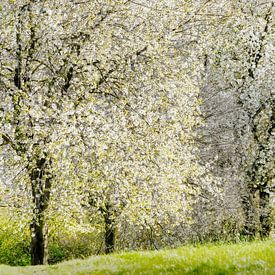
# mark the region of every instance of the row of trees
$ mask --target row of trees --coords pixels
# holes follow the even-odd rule
[[[229,17],[225,6],[223,7],[224,23],[216,27],[214,43],[210,47],[211,51],[204,51],[204,69],[202,77],[202,95],[204,99],[204,116],[206,121],[204,131],[205,141],[208,146],[202,150],[204,157],[207,161],[216,156],[214,168],[216,174],[223,177],[226,182],[229,198],[226,204],[231,204],[231,208],[241,208],[243,213],[243,234],[254,239],[258,232],[263,237],[267,237],[271,230],[271,219],[270,196],[274,187],[274,108],[273,75],[272,71],[273,65],[272,57],[274,53],[272,25],[272,17],[274,13],[274,3],[270,1],[233,1]],[[232,175],[235,175],[235,185],[232,179]]]
[[[174,237],[183,241],[192,220],[202,239],[213,229],[211,223],[223,227],[228,217],[236,223],[242,222],[243,235],[255,237],[258,232],[267,237],[271,229],[269,202],[274,166],[274,103],[272,99],[272,47],[271,18],[274,4],[263,1],[206,1],[159,1],[103,0],[99,1],[29,0],[12,1],[6,0],[0,3],[0,61],[1,163],[3,171],[1,178],[5,201],[24,217],[21,224],[30,223],[32,264],[47,264],[48,224],[58,220],[61,226],[73,225],[80,228],[88,215],[94,224],[99,218],[104,221],[105,249],[107,253],[113,251],[117,234],[129,236],[148,229],[156,238],[173,243]]]

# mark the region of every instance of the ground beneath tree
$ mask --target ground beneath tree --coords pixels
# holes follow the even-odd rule
[[[0,275],[25,274],[121,274],[237,274],[275,274],[275,240],[269,240],[267,241],[257,241],[249,243],[227,244],[214,245],[210,244],[194,246],[187,246],[175,249],[167,249],[159,251],[126,252],[111,255],[95,256],[82,260],[73,260],[50,266],[20,267],[16,267],[0,266]]]

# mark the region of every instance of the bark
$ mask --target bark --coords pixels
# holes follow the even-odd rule
[[[34,205],[33,214],[33,219],[30,226],[31,232],[31,264],[34,265],[47,264],[48,260],[48,240],[47,242],[48,232],[47,227],[45,219],[45,212],[48,206],[50,195],[51,181],[51,177],[47,170],[50,163],[46,158],[39,158],[36,163],[36,167],[31,171],[30,177],[32,184],[32,196]]]
[[[105,202],[104,206],[99,207],[99,210],[103,217],[105,230],[104,234],[104,238],[105,250],[104,249],[105,254],[108,254],[113,252],[114,251],[115,243],[115,234],[114,221],[112,216],[113,212],[113,210],[111,204]],[[89,200],[89,204],[91,208],[97,207],[96,202],[93,195],[90,195]]]
[[[259,232],[261,238],[268,238],[271,230],[271,209],[269,204],[270,198],[270,194],[264,190],[260,190],[259,195],[259,202],[260,214],[259,212],[260,228]]]
[[[249,240],[252,240],[256,238],[257,231],[257,213],[255,203],[255,190],[251,189],[246,194],[242,196],[242,203],[244,215],[244,225],[242,235]]]
[[[32,236],[31,237],[31,264],[34,265],[40,265],[47,264],[48,262],[48,242],[47,238],[48,234],[46,224],[45,226],[44,218],[39,217],[39,220],[33,220],[31,224],[31,232]]]
[[[104,213],[105,231],[105,253],[108,254],[113,252],[114,251],[115,241],[115,233],[112,216],[110,215],[112,214],[110,205],[107,204],[105,207],[107,209],[104,209]]]
[[[243,234],[247,239],[251,240],[257,237],[257,234],[259,234],[260,238],[268,238],[271,231],[272,224],[271,219],[270,196],[269,192],[262,188],[259,191],[257,187],[254,191],[250,191],[247,195],[243,196],[243,207],[245,219]],[[255,200],[259,201],[256,206]],[[256,199],[256,189],[258,195]]]
[[[261,184],[259,187],[259,204],[260,234],[260,238],[264,238],[268,237],[271,231],[272,227],[271,213],[270,198],[270,194],[272,191],[272,180],[274,177],[274,169],[272,168],[269,172],[268,169],[264,169],[266,174],[262,176]],[[274,144],[275,117],[275,104],[274,100],[271,104],[272,113],[271,113],[269,121],[270,123],[268,128],[266,132],[267,140],[265,146],[260,147],[263,149],[259,153],[264,155],[269,156],[269,151],[272,151],[269,161],[267,156],[266,159],[267,159],[266,163],[260,165],[267,166],[270,161],[273,168],[275,163],[274,158],[275,160],[275,154],[272,148],[272,144]]]

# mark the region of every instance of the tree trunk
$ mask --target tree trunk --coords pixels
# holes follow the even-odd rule
[[[270,197],[269,193],[264,190],[260,190],[259,195],[259,205],[260,211],[259,215],[260,225],[260,237],[262,238],[266,238],[269,236],[271,229],[271,219],[270,214],[271,216],[271,210],[269,205],[269,201]]]
[[[34,265],[40,265],[47,264],[48,262],[48,247],[47,234],[48,236],[47,228],[43,220],[43,218],[40,218],[39,221],[33,220],[31,224],[31,264]]]
[[[242,196],[242,202],[244,214],[244,220],[245,218],[244,225],[242,235],[249,240],[251,240],[255,239],[257,232],[257,213],[254,200],[255,195],[255,191],[253,190],[249,190],[246,194]]]
[[[108,254],[113,252],[114,251],[115,241],[115,232],[113,222],[111,215],[110,205],[107,204],[105,207],[106,207],[106,210],[104,212],[105,232],[105,253]]]
[[[31,264],[36,265],[47,264],[48,260],[48,243],[47,239],[48,235],[48,232],[45,220],[45,210],[47,209],[50,197],[51,177],[47,169],[50,163],[46,158],[38,158],[36,162],[36,167],[31,170],[30,177],[32,184],[32,196],[34,205],[33,214],[33,219],[30,226],[31,232]]]

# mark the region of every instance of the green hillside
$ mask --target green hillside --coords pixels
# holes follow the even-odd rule
[[[0,275],[25,274],[121,274],[238,274],[275,274],[275,242],[271,240],[268,241],[258,241],[250,243],[229,244],[215,245],[211,244],[195,246],[187,246],[176,249],[170,249],[158,251],[151,251],[122,253],[105,256],[94,256],[84,260],[73,260],[50,266],[22,267],[16,267],[0,266]]]

